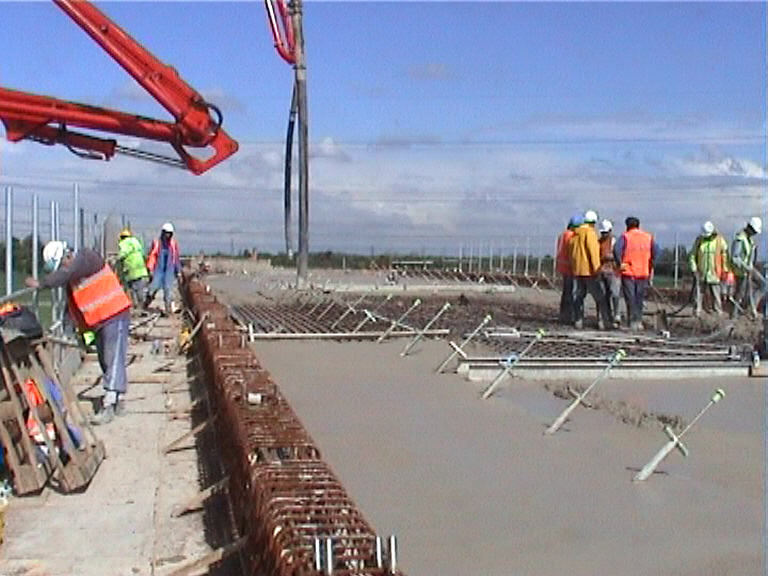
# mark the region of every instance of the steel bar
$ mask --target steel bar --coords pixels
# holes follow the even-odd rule
[[[353,330],[353,332],[359,331],[367,322],[372,320],[375,321],[376,315],[382,307],[392,299],[393,295],[388,293],[384,300],[375,308],[371,311],[367,310],[364,310],[365,316],[360,322]]]
[[[512,356],[505,362],[501,371],[480,396],[485,400],[491,396],[501,382],[511,371],[514,367],[527,352],[531,350],[533,346],[541,340],[545,333],[544,330],[540,329],[531,341],[519,354]]]
[[[331,330],[335,329],[341,322],[344,319],[351,313],[357,313],[356,307],[365,300],[368,294],[362,294],[355,302],[351,304],[347,304],[347,307],[343,314],[330,326]]]
[[[450,362],[458,355],[462,353],[465,346],[492,320],[492,316],[488,313],[481,322],[470,335],[465,338],[458,347],[454,347],[453,352],[437,367],[436,372],[441,373]],[[455,343],[451,342],[452,346]]]
[[[580,394],[578,394],[574,400],[544,432],[549,435],[554,434],[562,425],[579,404],[585,404],[584,399],[600,380],[602,380],[610,371],[614,367],[626,356],[626,352],[622,349],[618,349],[611,357],[606,367],[596,379]]]
[[[433,318],[426,324],[422,330],[420,330],[406,346],[400,355],[402,356],[406,356],[416,343],[417,343],[423,338],[425,334],[439,319],[451,306],[449,302],[446,302]]]
[[[378,343],[382,342],[389,334],[393,332],[396,326],[401,325],[402,321],[414,310],[421,304],[421,300],[417,298],[413,303],[397,320],[393,320],[390,326],[377,340]]]
[[[681,439],[708,409],[725,397],[725,393],[723,389],[717,389],[711,397],[709,402],[685,428],[677,435],[666,425],[664,428],[665,433],[670,439],[639,472],[633,477],[633,482],[645,481],[655,470],[660,463],[676,448],[686,457],[688,456],[688,449],[682,444]]]

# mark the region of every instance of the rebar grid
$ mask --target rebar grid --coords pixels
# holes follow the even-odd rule
[[[376,535],[321,456],[320,451],[270,376],[246,345],[244,335],[230,317],[228,310],[196,279],[186,283],[187,300],[198,319],[207,314],[196,343],[205,371],[221,457],[229,476],[228,492],[239,533],[247,537],[243,555],[249,574],[264,576],[298,576],[332,572],[339,575],[369,575],[402,574],[383,565]],[[321,322],[297,311],[298,304],[282,306],[258,317],[265,325],[292,322],[303,330],[327,328],[347,306],[325,301],[321,306],[313,304],[317,314],[325,311]],[[325,565],[319,566],[317,555],[317,539],[325,541]]]

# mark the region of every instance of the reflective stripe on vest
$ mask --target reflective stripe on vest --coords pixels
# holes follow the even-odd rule
[[[71,299],[81,316],[87,328],[94,328],[104,321],[129,308],[131,304],[118,279],[107,263],[100,271],[71,286]]]
[[[652,236],[646,232],[636,228],[624,233],[624,248],[621,267],[622,275],[634,278],[648,278],[650,275],[650,265],[652,245]]]

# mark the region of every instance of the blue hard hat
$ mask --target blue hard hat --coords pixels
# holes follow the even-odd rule
[[[580,226],[583,222],[583,216],[580,214],[575,214],[569,219],[568,226],[570,228],[574,228]]]

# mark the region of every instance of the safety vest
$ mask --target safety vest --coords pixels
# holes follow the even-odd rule
[[[96,273],[81,280],[76,283],[70,283],[69,298],[70,309],[81,327],[91,329],[97,327],[106,320],[130,308],[132,303],[125,293],[117,277],[107,263],[106,263],[103,268]]]
[[[601,235],[598,240],[600,248],[601,271],[607,273],[616,272],[613,250],[615,243],[615,237],[611,234],[606,235]]]
[[[689,258],[689,263],[693,271],[699,272],[704,282],[708,284],[716,284],[723,280],[728,270],[727,252],[728,250],[727,243],[721,235],[716,234],[710,237],[699,237]]]
[[[130,236],[120,241],[118,245],[118,258],[120,265],[122,276],[125,281],[130,281],[148,276],[147,269],[144,260],[143,249],[139,240],[135,236]]]
[[[573,235],[573,230],[569,228],[564,231],[558,238],[557,247],[556,268],[557,272],[563,276],[568,276],[572,275],[571,263],[568,248],[568,241]]]
[[[652,236],[648,233],[638,228],[634,228],[623,233],[624,247],[621,265],[621,272],[623,276],[634,278],[649,278],[651,270],[651,256],[653,240]]]
[[[754,240],[748,236],[746,232],[742,229],[735,237],[732,247],[731,261],[735,274],[740,277],[746,275],[748,269],[753,263],[755,248]]]
[[[147,259],[147,267],[149,270],[154,272],[157,262],[158,256],[162,248],[162,242],[158,239],[154,239],[150,252]],[[169,264],[174,267],[179,260],[179,252],[178,245],[175,239],[171,238],[168,248],[170,252],[169,255]]]

